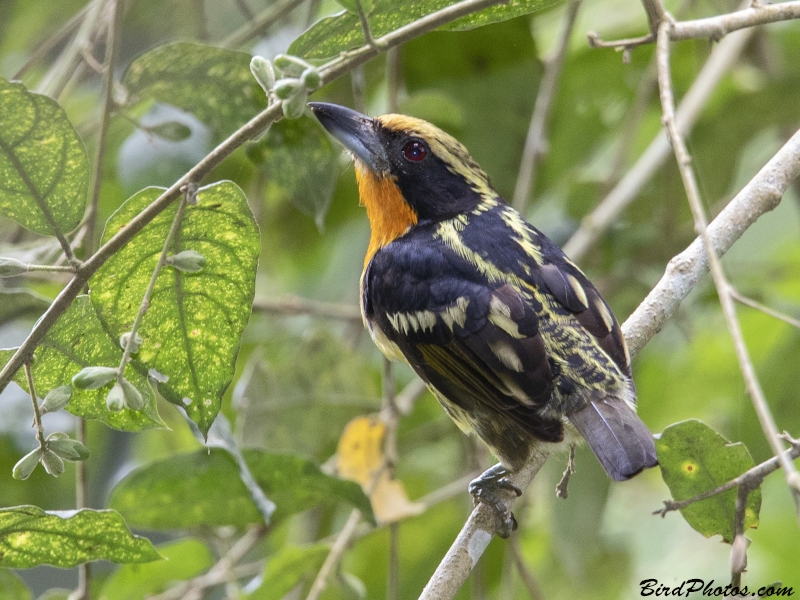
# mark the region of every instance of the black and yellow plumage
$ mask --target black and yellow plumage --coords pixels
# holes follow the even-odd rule
[[[425,121],[401,115],[385,115],[374,119],[335,104],[311,103],[316,118],[354,155],[361,200],[366,207],[372,231],[362,279],[362,312],[373,339],[387,356],[405,359],[427,384],[462,430],[475,432],[511,472],[522,468],[536,443],[563,441],[566,428],[574,427],[581,433],[611,478],[622,481],[657,463],[652,435],[634,412],[636,397],[625,340],[610,308],[593,285],[553,242],[529,224],[495,192],[483,171],[458,141]],[[506,473],[501,467],[488,476],[495,479]]]

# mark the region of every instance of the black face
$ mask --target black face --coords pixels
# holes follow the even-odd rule
[[[376,121],[377,133],[382,142],[383,150],[389,165],[388,171],[395,177],[401,192],[408,203],[415,211],[421,220],[437,220],[451,218],[462,212],[473,209],[481,200],[480,196],[467,182],[463,177],[451,171],[443,160],[434,153],[426,140],[402,131],[391,131]]]
[[[393,176],[405,199],[421,220],[437,220],[451,218],[478,205],[481,199],[479,194],[471,188],[464,178],[450,170],[445,162],[432,151],[429,141],[425,139],[402,130],[393,130],[374,119],[347,108],[333,104],[308,103],[323,126],[369,169],[379,176]]]

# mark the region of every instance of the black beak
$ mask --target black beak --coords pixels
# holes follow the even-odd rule
[[[322,125],[351,153],[374,173],[382,173],[388,171],[389,166],[387,154],[378,133],[380,126],[374,119],[348,108],[334,104],[319,102],[312,102],[308,105]]]

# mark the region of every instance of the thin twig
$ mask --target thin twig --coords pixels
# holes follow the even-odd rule
[[[356,7],[363,36],[367,45],[377,50],[380,48],[379,44],[374,37],[371,31],[366,13],[364,11],[360,0],[354,0]]]
[[[405,415],[410,413],[416,400],[428,389],[426,385],[420,378],[415,378],[398,393],[395,399],[395,405],[400,414]]]
[[[268,29],[287,15],[296,7],[303,3],[306,0],[285,0],[282,2],[268,3],[267,8],[222,40],[219,45],[226,48],[235,48],[240,46],[257,35],[264,33]]]
[[[700,38],[708,38],[712,40],[718,40],[730,33],[741,29],[750,28],[780,21],[800,18],[800,1],[794,1],[748,7],[726,15],[688,21],[676,22],[670,26],[669,36],[672,41],[676,41]]]
[[[552,53],[545,61],[544,73],[541,80],[522,156],[512,200],[513,207],[523,213],[534,186],[537,166],[546,153],[546,129],[565,59],[571,35],[582,0],[572,0],[568,6],[560,34]]]
[[[791,461],[786,458],[778,430],[756,375],[739,323],[734,302],[729,292],[730,286],[725,275],[708,231],[707,219],[691,164],[691,158],[675,120],[674,103],[670,70],[669,53],[671,19],[666,17],[658,29],[657,52],[657,63],[659,84],[664,123],[671,141],[698,233],[702,239],[727,326],[731,335],[744,380],[763,430],[775,455],[779,457],[800,516],[800,476]]]
[[[660,0],[641,0],[644,9],[646,13],[650,30],[652,34],[655,34],[659,25],[664,18],[665,13],[664,8]]]
[[[254,16],[253,12],[244,0],[234,0],[234,2],[247,21],[253,20]]]
[[[713,41],[718,41],[731,32],[776,22],[800,18],[800,0],[770,4],[760,4],[754,7],[749,0],[736,12],[701,19],[671,22],[667,34],[672,42],[701,38],[707,38]],[[595,48],[613,48],[618,50],[629,51],[641,45],[656,42],[655,30],[651,22],[651,33],[640,37],[607,41],[602,40],[596,32],[589,32],[587,36],[590,45]],[[660,17],[656,23],[662,22]]]
[[[249,529],[217,562],[208,572],[172,588],[158,595],[149,597],[149,600],[188,600],[192,598],[201,598],[203,590],[226,581],[232,576],[239,577],[257,573],[264,568],[260,562],[241,566],[247,570],[243,572],[235,568],[237,564],[266,534],[269,530],[265,525],[258,525]],[[260,569],[255,568],[256,563]]]
[[[89,7],[88,4],[84,6],[55,32],[41,43],[37,45],[33,53],[11,78],[13,80],[20,80],[34,64],[44,57],[68,36],[72,33],[76,26],[80,23]]]
[[[257,298],[253,304],[253,311],[286,315],[307,315],[356,322],[361,322],[362,318],[360,310],[356,305],[338,304],[325,302],[308,299],[293,295],[285,295],[278,298]]]
[[[616,222],[620,213],[632,203],[645,185],[665,163],[672,152],[666,134],[662,129],[655,137],[644,152],[621,180],[592,211],[582,219],[580,227],[564,246],[564,252],[575,261],[579,261],[603,233]],[[716,46],[678,107],[676,115],[679,130],[685,135],[691,131],[720,80],[734,65],[753,34],[753,30],[745,30],[729,36]]]
[[[731,585],[738,588],[741,584],[741,575],[745,568],[747,563],[747,557],[746,553],[747,545],[747,540],[744,536],[744,530],[746,515],[747,501],[750,493],[754,488],[748,484],[744,484],[739,487],[735,504],[734,531],[734,539],[732,543],[731,554],[731,567],[732,574],[731,581]]]
[[[30,362],[26,362],[24,365],[24,369],[34,413],[34,421],[36,428],[36,437],[40,447],[43,451],[46,447],[46,441],[44,435],[44,431],[41,412],[35,390],[34,381]]]
[[[188,189],[178,206],[169,231],[166,237],[158,260],[155,266],[147,288],[141,301],[139,309],[130,330],[117,373],[117,384],[121,383],[125,369],[135,346],[138,329],[143,318],[150,306],[150,301],[157,279],[165,265],[175,236],[180,228],[187,203]]]
[[[679,501],[669,500],[664,502],[664,507],[653,512],[654,515],[666,516],[667,513],[685,508],[692,504],[702,501],[720,494],[739,486],[746,485],[756,487],[761,483],[766,476],[781,468],[780,458],[772,457],[726,483],[714,489],[685,500]],[[800,440],[794,440],[784,436],[793,446],[785,451],[786,458],[792,461],[800,457]]]
[[[797,328],[800,328],[800,321],[773,309],[747,297],[738,292],[734,287],[731,287],[729,291],[734,300],[760,311],[772,317],[782,321]]]
[[[357,509],[353,509],[350,514],[347,521],[338,536],[318,573],[305,600],[318,600],[321,594],[327,586],[327,582],[331,574],[341,560],[353,537],[357,526],[361,518],[361,512]]]
[[[58,99],[69,81],[76,73],[76,66],[82,61],[81,54],[90,42],[100,24],[100,17],[104,5],[107,0],[90,0],[77,32],[68,46],[61,54],[58,59],[38,86],[38,91],[53,98]]]
[[[94,250],[95,233],[103,171],[107,137],[111,116],[114,105],[113,95],[114,85],[114,66],[116,62],[117,46],[117,24],[119,12],[119,0],[112,0],[109,20],[107,28],[106,45],[103,68],[103,87],[102,91],[103,105],[97,138],[89,207],[85,218],[86,228],[85,238],[86,244],[86,256],[91,255]]]

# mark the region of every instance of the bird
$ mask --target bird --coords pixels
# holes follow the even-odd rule
[[[476,434],[500,461],[472,482],[468,489],[476,499],[497,509],[502,523],[498,533],[505,538],[517,527],[513,516],[500,500],[503,489],[522,494],[507,476],[521,469],[538,446],[584,438],[611,480],[623,481],[658,463],[652,434],[637,415],[630,357],[619,323],[598,290],[556,244],[528,222],[498,194],[485,173],[463,145],[452,136],[424,120],[400,114],[388,114],[373,118],[337,104],[311,101],[310,108],[320,124],[353,156],[360,200],[365,207],[371,230],[360,285],[361,311],[366,328],[385,357],[407,361],[462,431]]]

